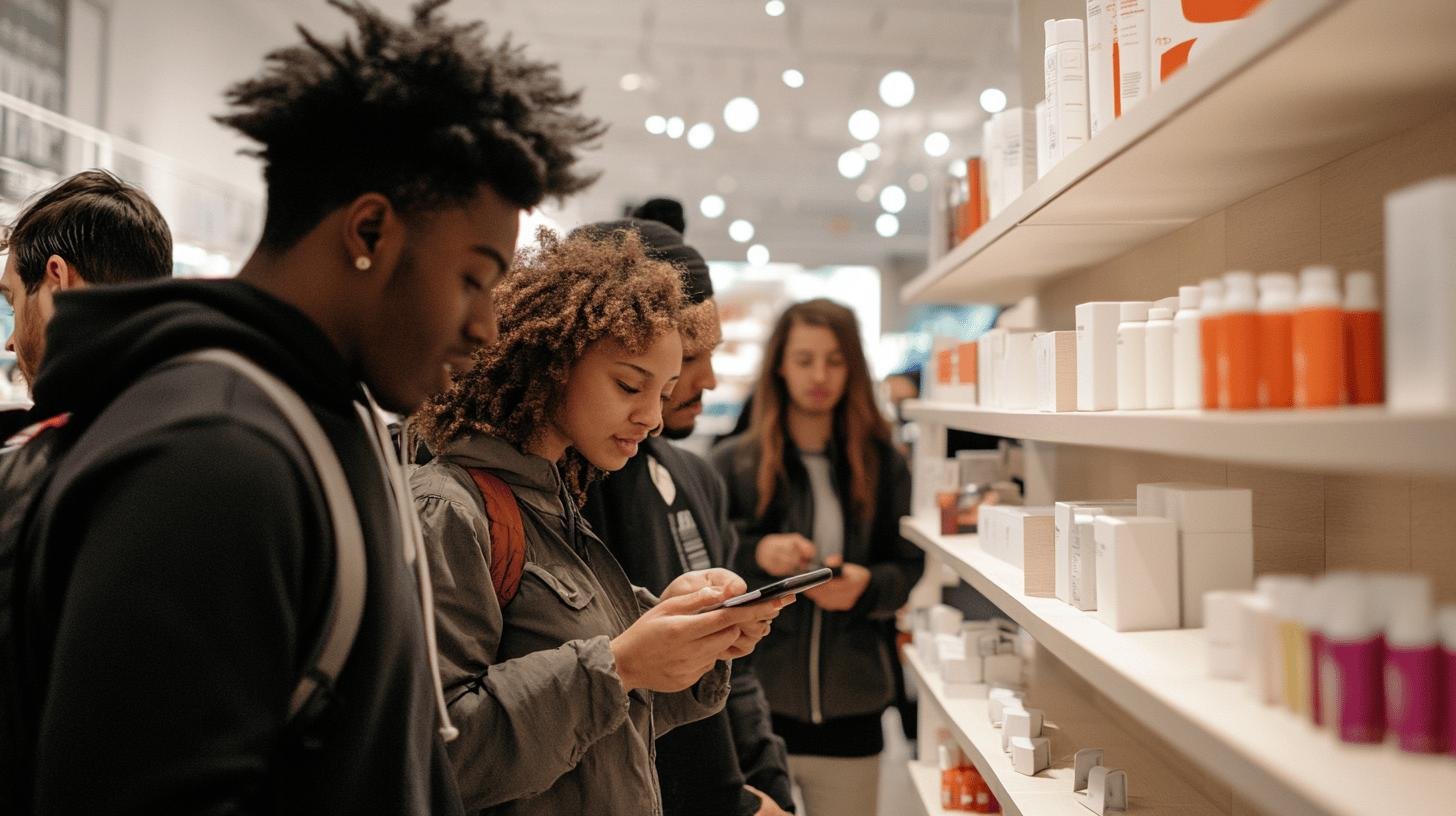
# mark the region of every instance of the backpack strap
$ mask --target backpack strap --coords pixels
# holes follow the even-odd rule
[[[476,485],[484,501],[491,547],[489,568],[492,584],[500,605],[503,609],[514,597],[519,587],[525,563],[525,533],[519,507],[513,493],[502,479],[481,468],[465,468]]]
[[[290,696],[287,717],[291,723],[302,713],[315,714],[327,700],[355,641],[363,613],[367,583],[367,565],[363,534],[353,495],[338,456],[322,427],[297,392],[273,375],[236,352],[216,348],[189,353],[176,359],[178,363],[202,362],[224,365],[250,380],[275,404],[296,435],[313,465],[323,492],[334,540],[333,589],[324,625],[304,672]]]

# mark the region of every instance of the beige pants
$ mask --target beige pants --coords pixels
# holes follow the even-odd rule
[[[875,816],[877,810],[880,757],[846,758],[790,754],[789,769],[802,797],[803,807],[799,812],[801,816]]]

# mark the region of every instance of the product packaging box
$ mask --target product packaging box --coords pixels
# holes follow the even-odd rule
[[[1080,513],[1122,515],[1132,515],[1136,513],[1136,502],[1123,500],[1100,501],[1084,500],[1080,501],[1058,501],[1054,507],[1054,544],[1055,548],[1054,565],[1054,592],[1056,597],[1066,603],[1071,603],[1071,552],[1076,541],[1075,514]]]
[[[976,403],[978,397],[979,375],[979,359],[978,344],[974,341],[960,343],[957,347],[957,381],[964,399],[969,402]]]
[[[1145,517],[1120,517],[1100,516],[1094,525],[1097,545],[1097,617],[1116,631],[1134,631],[1176,629],[1179,625],[1181,609],[1178,588],[1178,551],[1176,525],[1168,519]]]
[[[1069,549],[1070,567],[1070,605],[1081,611],[1093,611],[1097,608],[1096,559],[1097,548],[1094,527],[1096,519],[1104,515],[1099,512],[1078,512],[1074,515],[1073,532]]]
[[[1117,0],[1117,10],[1115,28],[1115,52],[1114,61],[1117,66],[1116,82],[1118,105],[1116,112],[1118,116],[1124,115],[1149,94],[1153,86],[1150,74],[1150,61],[1152,49],[1152,37],[1150,29],[1150,4],[1157,0]]]
[[[1054,573],[1055,551],[1054,520],[1054,508],[998,505],[982,506],[981,548],[998,559],[1023,570],[1024,580],[1023,591],[1027,596],[1050,597],[1055,595]]]
[[[1092,302],[1078,305],[1075,310],[1077,337],[1077,407],[1079,411],[1115,410],[1117,403],[1117,330],[1120,320],[1121,302]]]
[[[992,329],[981,336],[977,342],[979,387],[978,392],[980,405],[989,408],[1001,408],[1001,395],[996,381],[997,361],[1003,353],[1008,331],[1004,329]]]
[[[1189,62],[1200,57],[1220,39],[1237,29],[1242,19],[1248,16],[1263,0],[1137,0],[1148,6],[1148,21],[1152,42],[1150,70],[1153,88],[1159,87]]]
[[[993,115],[992,119],[998,131],[997,139],[1002,164],[999,206],[993,205],[993,211],[999,213],[1013,202],[1036,181],[1037,160],[1036,149],[1036,122],[1034,109],[1018,108],[1007,109]]]
[[[985,186],[987,205],[987,220],[994,219],[999,213],[1003,205],[1004,198],[1003,187],[1003,175],[1004,163],[1000,158],[1002,154],[1001,131],[993,116],[983,123],[982,132],[983,182]]]
[[[990,688],[987,696],[988,702],[988,718],[991,724],[996,727],[1004,727],[1004,721],[1005,711],[1009,708],[1014,710],[1023,708],[1022,696],[1018,691],[1004,687]]]
[[[1180,589],[1182,600],[1181,623],[1184,628],[1203,627],[1203,595],[1214,590],[1247,590],[1253,587],[1253,549],[1252,494],[1250,490],[1195,483],[1154,483],[1138,485],[1138,515],[1169,518],[1178,529]]]
[[[1000,407],[1015,410],[1028,410],[1036,407],[1036,367],[1033,340],[1035,333],[1022,331],[1008,332],[997,363],[998,389],[1000,396]]]
[[[1016,737],[1011,740],[1011,755],[1013,769],[1018,773],[1028,776],[1034,776],[1049,767],[1050,761],[1050,739],[1043,737],[1029,739]]]
[[[1034,336],[1033,342],[1036,361],[1037,409],[1044,412],[1072,412],[1077,410],[1077,333],[1073,331],[1042,332]]]
[[[1456,288],[1456,175],[1433,179],[1389,194],[1385,203],[1385,339],[1388,407],[1394,412],[1452,411],[1456,405]]]
[[[1099,132],[1114,120],[1116,108],[1116,83],[1114,77],[1113,47],[1115,40],[1115,22],[1119,0],[1086,0],[1086,29],[1088,60],[1087,64],[1090,125],[1090,135],[1095,138]]]
[[[1019,654],[997,654],[985,657],[983,662],[984,682],[989,685],[1013,688],[1020,688],[1023,684],[1023,660]]]

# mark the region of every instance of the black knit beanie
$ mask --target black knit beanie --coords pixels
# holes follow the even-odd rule
[[[641,217],[587,224],[572,231],[573,236],[585,234],[596,240],[629,230],[638,233],[648,256],[653,259],[670,263],[680,270],[685,299],[691,304],[697,304],[713,297],[713,288],[706,261],[696,249],[686,244],[680,231],[662,222]],[[681,221],[681,205],[676,210]]]

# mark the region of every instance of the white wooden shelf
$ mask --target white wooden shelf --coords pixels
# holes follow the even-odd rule
[[[918,795],[918,800],[922,807],[921,812],[926,816],[944,816],[948,812],[942,809],[940,801],[940,771],[937,767],[912,759],[908,763],[908,770],[913,785]]]
[[[1349,407],[1336,409],[1222,412],[1186,411],[1120,411],[1053,413],[983,409],[975,405],[909,400],[901,411],[909,419],[992,435],[1046,442],[1132,450],[1311,470],[1456,475],[1456,414],[1398,414],[1381,407]]]
[[[1028,597],[1020,594],[1021,572],[981,551],[974,536],[938,536],[926,522],[906,517],[901,524],[902,534],[944,562],[1092,686],[1216,774],[1232,783],[1239,795],[1272,814],[1312,813],[1357,816],[1372,814],[1431,814],[1447,812],[1456,800],[1456,761],[1450,757],[1406,754],[1391,746],[1350,746],[1290,713],[1255,702],[1242,683],[1209,678],[1202,630],[1117,633],[1094,618],[1054,599]]]
[[[1456,89],[1456,3],[1443,0],[1266,0],[1242,27],[1060,163],[997,216],[901,290],[904,302],[1014,302],[1062,273],[1100,263],[1237,202],[1423,122],[1450,108]]]

